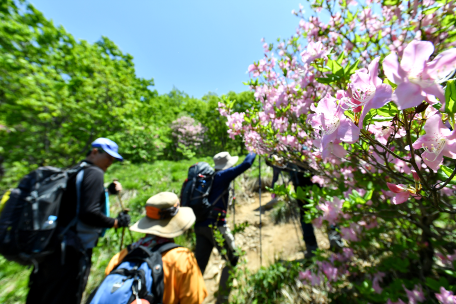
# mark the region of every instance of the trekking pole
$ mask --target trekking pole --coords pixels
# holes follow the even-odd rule
[[[235,221],[235,204],[236,200],[235,191],[235,180],[233,181],[232,196],[233,196],[232,199],[233,216],[233,228],[234,232],[236,230]],[[235,234],[233,234],[233,238],[235,239]]]
[[[259,201],[260,219],[259,217],[260,223],[259,227],[260,237],[259,241],[260,249],[260,268],[262,265],[262,219],[261,212],[262,214],[261,197],[261,156],[259,156]]]
[[[124,208],[121,197],[120,192],[117,195],[118,200],[122,211],[123,212],[127,214],[130,210],[128,208],[126,209]],[[124,239],[125,231],[125,227],[122,227],[122,232],[121,239],[120,250],[122,250]],[[133,240],[132,235],[130,230],[128,230],[129,232],[130,237],[133,242]]]

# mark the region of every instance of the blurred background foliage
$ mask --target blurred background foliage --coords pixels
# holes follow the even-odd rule
[[[245,152],[242,139],[230,140],[227,134],[226,118],[218,113],[218,102],[225,100],[236,100],[235,111],[245,111],[254,100],[252,92],[235,93],[231,92],[224,96],[209,93],[200,99],[194,98],[177,89],[162,95],[153,89],[154,79],[143,79],[136,76],[132,55],[124,54],[108,37],[102,37],[97,43],[91,44],[83,40],[76,40],[60,26],[56,26],[25,0],[5,0],[0,3],[0,125],[0,164],[3,160],[4,177],[0,182],[0,194],[17,183],[19,178],[39,166],[48,165],[67,167],[79,162],[88,150],[92,141],[98,137],[107,137],[117,142],[121,153],[128,162],[137,163],[161,160],[180,160],[185,158],[211,156],[223,150],[238,154]],[[170,135],[172,122],[183,116],[189,116],[204,127],[204,142],[200,145],[177,148],[176,138]]]

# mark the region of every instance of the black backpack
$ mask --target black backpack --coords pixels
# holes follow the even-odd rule
[[[211,189],[215,172],[213,168],[207,162],[200,162],[191,166],[188,171],[188,176],[183,185],[181,191],[181,205],[192,208],[196,217],[196,221],[204,221],[210,214],[212,207],[208,199]]]
[[[152,304],[163,303],[164,285],[164,278],[162,254],[167,251],[181,246],[173,243],[167,243],[155,246],[152,250],[142,246],[137,247],[127,254],[120,264],[114,269],[110,273],[102,282],[91,294],[85,304],[118,304],[123,303],[127,304],[132,303],[136,298],[147,300]]]
[[[69,170],[65,170],[53,167],[40,167],[23,178],[17,188],[13,189],[0,215],[0,254],[10,261],[14,261],[24,265],[36,265],[46,256],[52,253],[56,247],[53,242],[57,225],[57,216],[59,213],[60,204],[62,196],[66,188],[68,179],[75,175],[88,164],[82,162],[81,165]]]

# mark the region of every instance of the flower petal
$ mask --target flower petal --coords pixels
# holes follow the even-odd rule
[[[332,117],[337,110],[337,106],[336,99],[329,94],[328,93],[325,97],[320,100],[316,109],[317,114],[318,113],[322,113],[326,116],[328,117]]]
[[[443,154],[441,151],[440,154],[436,156],[434,153],[430,153],[427,151],[425,151],[422,155],[422,157],[424,161],[425,164],[435,172],[437,172],[443,162]]]
[[[434,79],[440,79],[444,78],[452,71],[456,68],[456,47],[451,49],[443,52],[438,55],[433,61],[426,64],[425,73],[429,76]]]
[[[436,114],[427,119],[427,120],[424,126],[424,130],[426,131],[426,135],[429,136],[436,138],[439,137],[443,130],[447,130],[442,121],[441,116],[440,114]]]
[[[371,83],[377,87],[378,86],[381,84],[381,80],[382,79],[378,78],[378,69],[380,57],[376,57],[369,65],[368,67],[370,79],[370,83]]]
[[[341,117],[340,125],[338,129],[337,130],[337,138],[342,141],[349,143],[353,143],[357,141],[359,139],[360,129],[350,120],[344,117]]]
[[[402,69],[408,72],[412,70],[415,71],[419,71],[419,72],[423,71],[426,63],[434,51],[434,46],[432,42],[426,41],[418,41],[414,40],[408,44],[404,51],[400,65]]]
[[[443,105],[445,104],[445,100],[444,91],[442,87],[438,84],[435,84],[429,87],[422,87],[422,90],[426,93],[434,96],[438,98],[439,98],[441,104]]]
[[[363,111],[360,117],[359,122],[359,128],[362,129],[363,127],[363,122],[364,118],[371,109],[377,109],[382,107],[386,104],[393,99],[392,96],[392,89],[390,85],[384,84],[379,84],[381,85],[377,87],[376,92],[372,100],[371,100],[364,106]]]
[[[391,201],[394,205],[398,205],[403,203],[407,201],[409,198],[410,194],[407,192],[401,192],[403,193],[398,193],[396,196],[391,199]]]
[[[331,153],[337,157],[341,158],[345,157],[348,152],[339,144],[335,144],[334,142],[333,147],[333,152]]]
[[[400,66],[398,60],[397,53],[393,52],[386,57],[383,62],[383,69],[386,76],[390,81],[396,84],[401,84],[406,74]]]
[[[387,182],[387,186],[392,192],[397,194],[398,193],[406,192],[406,191],[402,186],[394,184]]]
[[[422,89],[419,85],[408,82],[404,82],[399,84],[394,94],[397,96],[395,101],[398,106],[398,109],[401,110],[417,106],[425,99],[425,95],[422,93]]]

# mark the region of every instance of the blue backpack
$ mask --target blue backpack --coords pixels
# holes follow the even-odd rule
[[[163,264],[161,254],[167,251],[180,246],[173,243],[167,243],[155,246],[152,250],[142,246],[134,249],[126,255],[121,264],[116,267],[103,281],[96,290],[93,291],[86,303],[95,304],[128,304],[137,299],[143,299],[148,301],[152,304],[162,303],[164,290],[164,281]]]

